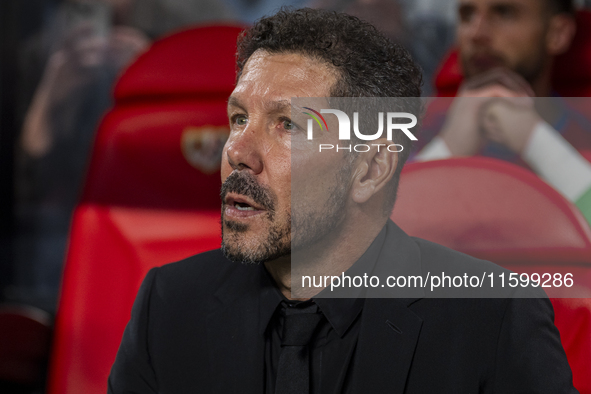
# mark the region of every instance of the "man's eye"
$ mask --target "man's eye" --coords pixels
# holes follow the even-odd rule
[[[289,130],[295,129],[294,128],[294,124],[289,120],[285,120],[284,119],[283,124],[284,129]]]
[[[459,18],[462,23],[469,23],[472,19],[474,17],[475,11],[473,8],[465,6],[461,6],[458,13],[459,14]]]
[[[247,120],[246,116],[242,115],[238,115],[240,116],[236,116],[234,121],[235,121],[236,124],[240,126],[246,125],[247,121]]]
[[[514,19],[516,18],[518,13],[516,9],[514,7],[506,6],[498,6],[500,7],[496,7],[495,11],[497,16],[504,19]]]

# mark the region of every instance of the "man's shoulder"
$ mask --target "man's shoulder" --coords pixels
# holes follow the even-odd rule
[[[524,286],[508,286],[509,280],[514,272],[490,261],[480,259],[433,242],[419,238],[411,237],[420,250],[420,263],[423,276],[439,277],[441,286],[432,293],[429,297],[452,297],[467,298],[471,297],[480,298],[514,299],[518,298],[539,299],[547,301],[547,296],[542,289],[531,284]]]
[[[421,255],[421,264],[423,270],[435,270],[440,271],[445,270],[451,273],[464,272],[468,273],[473,272],[484,272],[495,273],[510,272],[510,271],[490,261],[480,259],[444,246],[421,238],[411,237],[419,248]]]
[[[207,272],[213,273],[232,268],[233,263],[226,259],[220,248],[197,254],[176,262],[171,262],[160,267],[160,271],[163,273],[168,273],[172,275],[181,275],[200,272],[208,273]]]
[[[255,267],[233,262],[229,260],[225,257],[220,249],[216,249],[192,256],[177,262],[166,264],[156,269],[157,271],[156,277],[157,283],[160,288],[172,288],[181,291],[189,289],[195,291],[211,294],[222,284],[233,278],[238,278],[252,275]]]

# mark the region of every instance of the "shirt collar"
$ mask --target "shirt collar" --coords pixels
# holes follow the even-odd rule
[[[365,289],[362,287],[354,288],[336,288],[333,292],[328,287],[322,291],[313,299],[324,314],[335,331],[336,331],[341,338],[351,326],[362,310],[365,300]],[[386,224],[365,252],[344,274],[345,276],[356,277],[364,277],[364,275],[371,277],[386,238]]]
[[[360,287],[351,289],[338,289],[334,292],[327,288],[322,291],[313,299],[338,335],[342,338],[363,309],[364,301],[364,289]],[[287,301],[262,263],[261,266],[260,319],[260,325],[261,335],[266,330],[271,319],[282,301]],[[344,274],[350,277],[367,275],[371,276],[386,238],[386,224],[364,253]]]
[[[260,331],[263,335],[272,317],[280,304],[285,298],[278,288],[270,274],[265,267],[264,264],[260,264],[261,285],[260,300]]]

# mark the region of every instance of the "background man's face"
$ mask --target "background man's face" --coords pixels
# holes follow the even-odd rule
[[[292,137],[298,132],[298,138],[305,138],[306,131],[292,129],[290,98],[295,97],[327,97],[335,81],[333,74],[327,66],[307,57],[296,54],[271,54],[258,50],[249,59],[228,104],[228,116],[230,120],[231,133],[224,149],[221,171],[222,179],[222,215],[223,247],[227,256],[232,259],[251,263],[267,261],[291,253],[291,155]],[[319,163],[305,162],[307,167],[319,169]]]
[[[546,60],[546,32],[550,16],[546,0],[458,0],[459,19],[458,23],[457,36],[464,74],[468,78],[497,67],[506,67],[518,73],[531,83],[538,77]]]

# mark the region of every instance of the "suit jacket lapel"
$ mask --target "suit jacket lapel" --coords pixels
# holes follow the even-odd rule
[[[208,357],[210,361],[210,379],[213,393],[244,393],[261,394],[264,389],[264,338],[259,329],[259,278],[255,266],[250,272],[256,271],[251,278],[245,276],[243,271],[231,278],[226,278],[225,283],[216,293],[217,304],[207,318]]]
[[[401,300],[367,299],[364,307],[359,336],[353,367],[351,382],[352,393],[403,393],[422,325],[422,320],[411,311],[407,307]]]
[[[369,292],[362,314],[360,331],[352,370],[351,383],[353,393],[403,393],[421,331],[422,319],[407,307],[424,296],[424,292],[420,287],[400,294],[399,289],[383,288],[379,287]],[[416,243],[397,226],[392,222],[388,222],[387,237],[373,273],[384,280],[390,275],[421,275],[420,251]],[[402,296],[406,298],[393,298]]]

